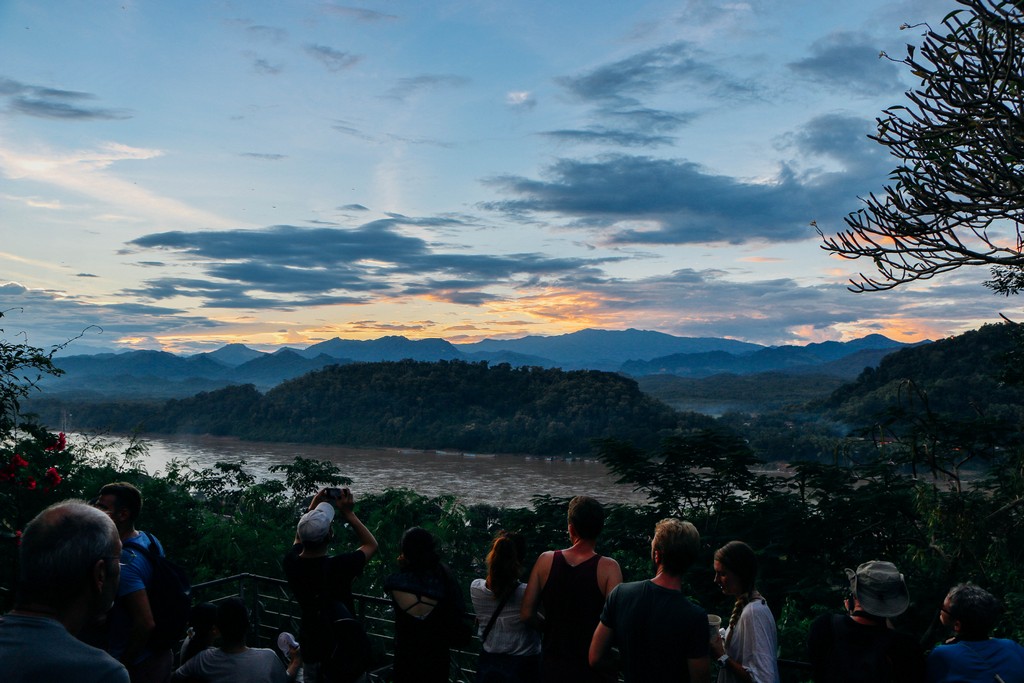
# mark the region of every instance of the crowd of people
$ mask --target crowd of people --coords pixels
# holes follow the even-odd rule
[[[349,489],[321,489],[298,521],[294,542],[283,560],[283,569],[302,614],[298,640],[283,632],[278,651],[247,646],[250,615],[239,597],[193,606],[190,633],[177,656],[155,636],[152,556],[164,555],[159,539],[136,528],[143,497],[133,485],[121,482],[105,485],[93,501],[67,500],[47,508],[25,527],[19,552],[19,585],[14,609],[0,618],[0,680],[12,683],[63,681],[118,683],[255,682],[353,683],[367,680],[372,647],[354,606],[352,584],[378,549],[377,541],[355,513],[355,500]],[[714,581],[723,594],[735,600],[727,621],[686,598],[684,577],[702,548],[698,530],[690,522],[664,518],[653,529],[650,554],[654,576],[625,584],[619,564],[596,550],[605,515],[599,501],[580,495],[570,502],[567,517],[568,548],[541,553],[523,582],[527,561],[523,536],[502,531],[495,536],[486,557],[487,573],[469,585],[480,645],[478,683],[578,682],[656,682],[779,683],[777,630],[773,614],[757,588],[758,553],[743,541],[729,541],[713,554]],[[949,640],[926,653],[915,638],[894,629],[891,620],[907,610],[911,599],[903,576],[891,562],[872,560],[846,571],[849,588],[843,613],[816,618],[808,634],[808,657],[814,682],[1024,683],[1024,648],[1011,640],[990,637],[1002,612],[999,599],[975,584],[954,585],[940,607],[940,621],[950,632]],[[441,558],[433,535],[415,526],[403,532],[396,572],[385,578],[384,590],[394,610],[393,662],[385,675],[396,683],[449,681],[452,649],[469,646],[472,636],[461,586]],[[351,528],[359,545],[348,553],[330,554],[334,520],[339,517]]]

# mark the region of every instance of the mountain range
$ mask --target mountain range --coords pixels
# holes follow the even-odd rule
[[[137,351],[84,355],[55,356],[55,364],[66,373],[60,377],[43,379],[39,385],[49,393],[65,393],[101,397],[182,397],[235,384],[252,384],[264,391],[282,382],[334,364],[406,360],[433,361],[455,360],[574,370],[604,370],[633,376],[666,375],[689,378],[704,378],[723,373],[742,375],[769,372],[820,375],[853,380],[864,368],[877,366],[883,356],[909,345],[875,334],[848,342],[813,343],[803,346],[765,346],[723,338],[679,337],[659,332],[630,329],[619,331],[589,329],[550,337],[532,336],[508,340],[486,340],[470,344],[453,344],[443,339],[412,340],[401,336],[387,336],[372,340],[331,339],[302,349],[284,348],[271,353],[258,351],[241,344],[230,344],[215,351],[186,356],[159,351]]]

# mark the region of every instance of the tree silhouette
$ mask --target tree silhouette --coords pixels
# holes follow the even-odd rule
[[[928,28],[919,51],[910,45],[902,61],[921,84],[906,94],[911,104],[889,107],[877,120],[877,134],[868,137],[889,148],[891,154],[902,162],[889,176],[895,183],[863,200],[867,206],[845,217],[847,229],[829,238],[818,228],[825,250],[849,259],[871,258],[878,273],[850,279],[850,289],[857,292],[886,290],[965,266],[992,265],[994,278],[985,285],[1008,296],[1024,289],[1024,244],[1020,227],[1024,216],[1024,3],[1001,0],[957,0],[963,7],[944,17],[941,31]]]

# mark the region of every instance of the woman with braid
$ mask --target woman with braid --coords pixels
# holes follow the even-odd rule
[[[735,596],[736,600],[724,637],[715,638],[711,643],[712,657],[717,659],[720,666],[717,683],[779,683],[779,675],[776,655],[777,649],[777,634],[775,620],[765,601],[755,588],[757,561],[754,551],[744,542],[731,541],[714,553],[715,582],[725,595]]]

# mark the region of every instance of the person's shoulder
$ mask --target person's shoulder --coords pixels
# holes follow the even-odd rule
[[[486,579],[482,578],[476,578],[471,581],[470,588],[471,592],[485,593],[490,593],[490,590],[486,586]]]
[[[157,537],[152,533],[142,530],[136,530],[136,535],[122,543],[130,548],[142,548],[150,552],[163,555],[163,546]]]
[[[608,595],[607,600],[622,603],[627,603],[644,599],[644,596],[651,593],[658,593],[657,599],[662,599],[666,597],[670,599],[674,597],[673,593],[677,594],[685,600],[681,592],[663,588],[647,580],[627,582],[620,583],[613,587]]]
[[[535,576],[543,578],[549,573],[554,563],[554,559],[558,551],[550,550],[541,553],[537,558],[531,571],[531,578]]]
[[[246,652],[254,659],[267,660],[268,662],[272,660],[280,662],[278,655],[274,650],[267,648],[249,648]]]
[[[97,674],[97,679],[106,683],[129,683],[130,679],[127,669],[123,664],[104,651],[106,666],[93,669],[92,673]]]
[[[640,581],[624,582],[620,583],[613,587],[609,595],[614,594],[629,594],[642,592],[650,588],[661,589],[649,580],[642,580]]]
[[[765,599],[761,598],[760,599],[752,600],[745,606],[744,611],[747,611],[752,614],[756,615],[771,614],[771,611]]]
[[[990,638],[989,641],[992,642],[994,646],[1005,649],[1012,650],[1016,650],[1024,653],[1024,646],[1013,640],[1006,638]]]
[[[935,646],[927,655],[928,660],[933,661],[957,658],[964,649],[961,643],[951,643],[949,644],[940,644]]]
[[[332,555],[327,556],[327,564],[333,568],[338,567],[361,567],[367,563],[367,557],[361,550],[357,549],[349,552]]]

